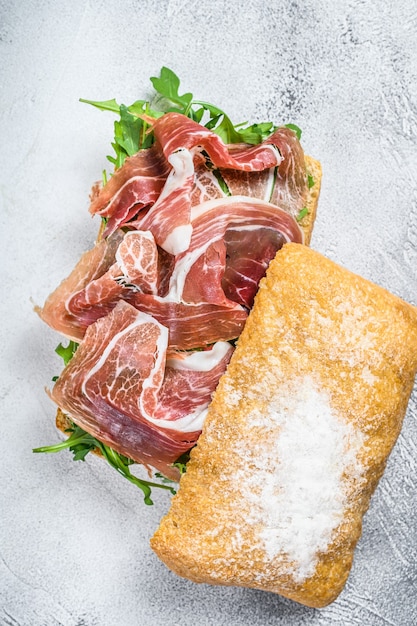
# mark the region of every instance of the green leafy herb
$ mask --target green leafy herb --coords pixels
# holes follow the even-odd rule
[[[171,486],[141,479],[131,473],[130,466],[134,464],[134,461],[117,452],[94,437],[75,424],[74,424],[66,431],[72,434],[64,441],[50,446],[46,446],[33,449],[33,453],[55,453],[68,448],[74,454],[74,460],[80,460],[84,461],[86,456],[89,452],[98,450],[110,465],[119,472],[122,476],[141,489],[144,495],[144,503],[151,506],[153,502],[151,498],[152,488],[158,488],[168,490],[174,495],[176,493],[175,489]]]
[[[117,129],[116,138],[118,145],[125,150],[128,156],[131,156],[139,150],[139,143],[143,121],[139,118],[131,114],[126,106],[122,104],[120,107],[120,122],[115,122],[115,128]]]
[[[80,98],[79,100],[80,102],[89,104],[101,110],[105,110],[114,112],[118,114],[120,109],[115,99],[104,101],[94,101]]]
[[[56,348],[55,351],[59,356],[61,356],[64,361],[64,365],[67,365],[70,360],[73,356],[77,349],[79,344],[77,342],[70,340],[68,346],[65,347],[61,342]]]
[[[73,426],[66,431],[72,434],[64,441],[49,446],[45,446],[33,449],[33,452],[38,453],[55,453],[68,448],[74,455],[74,460],[84,460],[87,453],[97,448],[95,439],[88,433],[74,424]]]
[[[166,67],[162,67],[159,78],[154,76],[150,79],[157,93],[166,99],[168,105],[167,109],[164,107],[165,110],[174,110],[182,113],[188,115],[193,97],[192,93],[187,93],[182,96],[179,95],[179,91],[180,81],[177,75],[173,71]],[[172,105],[176,105],[178,108],[171,109]]]
[[[173,466],[177,468],[180,472],[180,474],[184,474],[186,471],[187,464],[190,458],[190,454],[191,450],[188,450],[179,457],[176,462],[173,463]]]
[[[227,196],[231,196],[231,193],[228,186],[221,173],[218,169],[217,170],[216,168],[212,170],[213,174],[217,180],[219,184],[219,186],[223,193]]]
[[[313,176],[309,174],[307,176],[307,180],[308,188],[310,189],[314,186],[315,182]]]
[[[119,115],[120,119],[114,122],[114,140],[112,146],[116,156],[107,156],[108,160],[114,165],[115,169],[120,168],[126,157],[135,154],[138,150],[150,147],[153,142],[153,138],[152,134],[147,134],[148,126],[147,122],[143,118],[144,115],[149,115],[153,117],[157,117],[164,113],[151,110],[147,101],[143,100],[138,100],[128,107],[123,104],[119,105],[115,99],[104,101],[95,101],[80,98],[80,102],[89,104],[103,111],[110,111]]]
[[[206,127],[219,135],[224,142],[229,144],[234,143],[246,143],[255,145],[260,143],[270,135],[276,128],[272,122],[256,123],[249,126],[245,126],[246,122],[234,125],[226,113],[219,108],[204,101],[194,100],[192,106],[202,107],[194,113],[199,119],[195,120],[200,122],[205,112],[209,114],[209,119],[205,124]]]
[[[308,213],[308,210],[306,206],[299,211],[299,212],[296,218],[296,219],[299,223]]]
[[[149,505],[153,504],[151,497],[152,488],[158,488],[168,490],[174,495],[176,491],[173,487],[168,485],[144,480],[139,478],[132,474],[129,468],[130,465],[134,464],[134,461],[118,453],[111,448],[105,445],[101,442],[97,440],[97,447],[99,448],[107,462],[123,476],[133,484],[140,488],[143,491],[145,504]]]
[[[244,123],[234,124],[224,111],[215,105],[202,101],[193,99],[193,94],[189,93],[180,94],[180,79],[172,70],[166,67],[162,67],[159,77],[152,77],[151,81],[156,93],[151,103],[140,99],[127,107],[123,104],[119,105],[115,99],[103,101],[80,99],[81,102],[89,104],[103,111],[110,111],[119,115],[119,119],[114,122],[114,140],[112,144],[115,155],[107,157],[115,169],[119,168],[127,157],[135,154],[138,150],[150,147],[155,139],[146,120],[149,117],[157,118],[168,112],[177,112],[187,116],[197,122],[202,124],[220,136],[223,141],[228,144],[236,143],[259,144],[278,128],[271,122],[257,123],[248,126]],[[292,129],[300,139],[301,130],[292,123],[286,126]]]
[[[299,141],[301,138],[302,132],[300,128],[297,125],[293,124],[286,124],[285,126],[291,130],[294,131]]]
[[[108,160],[112,162],[117,170],[122,164],[127,156],[131,156],[140,150],[151,146],[153,141],[153,136],[145,134],[148,127],[146,122],[140,116],[147,112],[147,103],[143,101],[138,101],[129,107],[121,104],[119,110],[120,120],[116,120],[114,124],[114,142],[112,146],[116,154],[116,157],[107,156]]]

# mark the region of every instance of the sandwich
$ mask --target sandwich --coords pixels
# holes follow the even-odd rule
[[[234,125],[222,109],[179,92],[179,79],[170,69],[162,68],[160,76],[152,79],[157,98],[125,107],[114,100],[88,103],[118,114],[111,160],[115,171],[92,188],[90,212],[101,217],[97,242],[37,311],[42,319],[69,340],[57,348],[66,365],[48,393],[58,407],[56,425],[68,436],[62,443],[35,449],[47,453],[69,448],[77,461],[95,451],[143,491],[145,503],[152,504],[151,489],[169,489],[174,495],[170,508],[150,542],[154,552],[172,571],[195,582],[250,587],[276,593],[311,607],[324,607],[339,595],[349,574],[364,515],[400,430],[417,369],[417,309],[381,288],[339,266],[309,247],[321,184],[321,163],[303,153],[298,126],[263,123]],[[130,468],[139,463],[149,472],[149,480],[137,477]]]
[[[99,109],[118,113],[111,162],[115,170],[92,187],[90,213],[101,218],[97,241],[82,257],[72,272],[36,311],[45,322],[68,340],[68,345],[57,347],[66,364],[48,394],[58,407],[57,426],[69,436],[65,441],[35,450],[49,453],[68,448],[82,461],[90,451],[102,454],[117,470],[143,490],[145,503],[151,504],[151,489],[158,487],[173,490],[186,466],[189,452],[198,440],[212,395],[230,359],[253,304],[258,285],[275,253],[288,241],[309,244],[316,213],[321,180],[320,162],[305,155],[300,142],[301,130],[293,124],[277,126],[271,122],[234,125],[219,107],[194,99],[191,93],[179,94],[179,79],[169,68],[162,68],[160,76],[151,79],[157,95],[151,102],[140,100],[127,107],[114,101],[86,101]],[[130,468],[135,463],[146,467],[151,480],[135,477]]]
[[[242,586],[274,592],[308,606],[319,608],[333,602],[342,590],[350,571],[355,546],[361,534],[362,519],[398,436],[417,372],[417,308],[336,264],[306,246],[289,242],[279,250],[262,280],[253,307],[227,369],[215,391],[202,431],[170,509],[150,542],[160,560],[179,575],[199,583]]]

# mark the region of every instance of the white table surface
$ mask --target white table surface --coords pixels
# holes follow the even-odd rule
[[[170,500],[165,493],[155,494],[155,506],[145,507],[140,492],[98,459],[73,463],[71,454],[33,455],[31,448],[58,440],[54,424],[54,408],[43,390],[60,368],[60,360],[53,352],[60,338],[33,314],[33,302],[41,303],[94,240],[98,223],[87,214],[90,185],[101,175],[112,134],[113,116],[78,102],[79,97],[100,100],[114,98],[127,104],[150,93],[149,77],[157,74],[162,64],[170,67],[181,77],[183,89],[224,108],[234,120],[292,122],[302,127],[304,150],[321,160],[325,174],[312,246],[342,264],[417,304],[417,13],[415,1],[351,0],[262,1],[130,0],[123,1],[0,0],[1,229],[1,297],[0,544],[0,623],[9,626],[70,626],[303,625],[406,626],[417,623],[417,395],[415,387],[402,432],[368,512],[349,581],[337,602],[322,610],[308,609],[273,594],[243,589],[200,586],[176,577],[153,555],[148,542]]]

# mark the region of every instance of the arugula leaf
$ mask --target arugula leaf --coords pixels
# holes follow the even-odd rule
[[[211,171],[217,180],[220,188],[226,196],[230,196],[232,195],[229,188],[220,171],[216,168]]]
[[[192,107],[190,110],[190,117],[195,121],[200,124],[204,115],[205,111],[204,107],[199,107],[201,108],[194,110]]]
[[[191,450],[188,450],[179,457],[173,464],[173,466],[178,468],[179,470],[181,475],[185,473],[187,464],[190,458],[190,456]]]
[[[86,454],[92,450],[96,449],[95,439],[88,433],[74,424],[73,427],[69,428],[66,432],[71,432],[72,434],[65,440],[56,444],[41,447],[33,449],[33,453],[55,453],[65,449],[70,449],[74,454],[74,460],[84,460]]]
[[[186,115],[198,123],[204,124],[207,128],[219,135],[224,142],[229,144],[238,143],[259,144],[271,134],[276,128],[271,122],[257,123],[247,126],[243,123],[235,125],[222,109],[212,104],[199,100],[194,100],[191,93],[179,94],[180,80],[172,70],[166,67],[162,67],[159,77],[152,77],[151,81],[156,92],[156,97],[151,104],[144,100],[138,100],[129,106],[118,104],[116,100],[99,101],[80,99],[81,102],[89,104],[101,110],[110,111],[119,115],[119,119],[114,122],[114,140],[112,146],[115,154],[106,157],[113,165],[116,170],[123,164],[127,156],[135,154],[138,150],[150,147],[154,140],[152,132],[147,132],[149,128],[147,123],[142,119],[143,113],[156,119],[167,112],[174,111]],[[294,125],[287,125],[300,136],[302,131]]]
[[[118,105],[115,99],[104,101],[93,101],[84,99],[80,99],[81,102],[93,105],[101,110],[111,111],[119,114],[119,119],[114,122],[114,142],[111,144],[116,156],[108,155],[107,158],[114,166],[117,169],[122,166],[126,158],[138,152],[138,150],[150,147],[153,142],[153,138],[152,134],[147,134],[148,125],[142,118],[143,114],[153,115],[151,117],[157,117],[163,113],[150,110],[148,101],[142,100],[137,100],[131,105],[127,106],[123,104]]]
[[[173,71],[166,67],[161,67],[160,77],[151,77],[151,81],[155,90],[169,102],[179,105],[181,112],[187,115],[193,98],[192,93],[187,93],[180,96],[179,91],[180,81],[177,75]]]
[[[176,491],[173,487],[168,485],[144,480],[141,479],[132,474],[129,468],[134,462],[130,459],[116,452],[116,451],[97,440],[98,447],[109,464],[128,480],[142,490],[144,495],[144,503],[151,506],[153,503],[151,497],[152,488],[158,488],[168,490],[175,496]]]
[[[110,111],[114,112],[119,113],[119,108],[120,108],[115,99],[104,101],[94,101],[81,98],[79,100],[80,102],[89,104],[101,110]]]
[[[131,114],[126,106],[122,104],[120,107],[120,121],[115,121],[115,138],[116,142],[125,152],[127,156],[131,156],[137,152],[138,152],[143,120]]]
[[[245,143],[258,144],[266,139],[275,131],[277,127],[271,122],[265,122],[263,123],[256,123],[243,129],[238,131],[242,141]]]
[[[247,143],[256,145],[260,143],[270,135],[276,128],[272,122],[258,123],[242,128],[239,127],[246,125],[242,123],[234,125],[226,113],[219,108],[206,102],[194,99],[192,104],[200,106],[199,112],[200,122],[202,118],[201,110],[209,113],[210,117],[209,121],[205,124],[206,128],[212,130],[221,137],[225,143]]]
[[[299,222],[308,214],[308,210],[307,207],[305,207],[301,209],[296,217],[297,222]]]
[[[65,347],[61,342],[56,348],[55,351],[59,356],[61,356],[64,361],[64,365],[67,365],[70,360],[73,356],[77,349],[79,344],[77,342],[70,340],[68,346]]]
[[[152,488],[158,488],[168,490],[173,494],[177,492],[172,486],[149,481],[141,479],[131,473],[129,466],[135,463],[133,460],[117,452],[94,437],[75,424],[73,424],[68,430],[71,434],[66,440],[50,446],[45,446],[33,449],[33,453],[55,453],[68,448],[74,455],[74,461],[79,460],[85,461],[86,455],[90,452],[98,450],[110,465],[120,473],[125,478],[142,490],[145,504],[150,505],[154,504],[151,498]]]
[[[297,125],[293,124],[289,123],[291,124],[286,124],[285,127],[290,129],[290,130],[294,131],[299,141],[301,138],[302,132],[300,128]]]
[[[131,106],[127,107],[121,103],[120,108],[120,121],[114,123],[117,128],[117,134],[116,141],[119,145],[126,152],[127,156],[131,156],[140,150],[150,147],[153,142],[153,138],[151,134],[147,134],[148,124],[141,117],[144,113],[148,113],[147,103],[143,101],[138,101]]]

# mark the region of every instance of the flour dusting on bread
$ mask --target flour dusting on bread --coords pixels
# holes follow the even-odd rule
[[[242,469],[234,474],[243,496],[252,503],[246,521],[258,529],[258,544],[264,549],[268,560],[272,560],[278,555],[286,554],[293,578],[297,582],[301,582],[313,574],[319,554],[326,550],[345,513],[350,489],[350,482],[346,480],[346,476],[354,477],[356,481],[361,479],[362,468],[358,455],[364,441],[362,433],[344,420],[332,407],[327,393],[320,390],[311,377],[304,377],[288,388],[287,394],[273,394],[265,412],[255,410],[247,415],[243,428],[256,429],[260,445],[250,449],[245,445],[234,445],[234,451],[240,455],[242,460]],[[230,389],[231,398],[234,402],[237,391]]]

